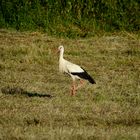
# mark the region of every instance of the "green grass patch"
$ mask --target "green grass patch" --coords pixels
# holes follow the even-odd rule
[[[50,0],[37,0],[33,1],[25,0],[13,0],[15,1],[9,0],[10,1],[0,0],[0,28],[11,28],[15,29],[19,31],[38,31],[47,32],[48,34],[53,35],[60,37],[75,38],[85,38],[89,37],[94,36],[103,32],[126,31],[139,32],[140,28],[139,23],[139,14],[140,8],[138,0],[130,0],[129,2],[126,0],[118,1],[120,0],[109,1],[111,0],[91,0],[85,1],[81,0],[77,1],[73,0],[64,1]]]

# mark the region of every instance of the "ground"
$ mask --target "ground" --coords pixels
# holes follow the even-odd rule
[[[87,38],[71,39],[52,37],[42,33],[36,32],[18,32],[14,31],[0,30],[0,102],[0,139],[5,140],[9,139],[32,140],[43,140],[47,139],[52,140],[60,139],[64,140],[69,139],[108,140],[116,140],[120,139],[131,140],[136,140],[140,139],[140,40],[138,35],[133,33],[123,32],[108,34]],[[93,85],[87,82],[85,86],[77,91],[76,96],[71,96],[70,93],[71,78],[66,75],[60,74],[58,70],[58,55],[56,51],[59,45],[64,45],[65,49],[65,58],[73,62],[82,66],[95,80],[97,84]]]

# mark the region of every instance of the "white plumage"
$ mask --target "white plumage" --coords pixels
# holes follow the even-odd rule
[[[59,71],[63,73],[67,73],[68,74],[72,77],[73,81],[71,93],[71,95],[74,95],[76,90],[80,87],[81,87],[81,86],[77,86],[76,88],[75,81],[76,79],[80,79],[80,81],[81,85],[83,84],[83,81],[81,79],[84,79],[89,81],[90,83],[95,84],[95,82],[89,74],[82,68],[78,65],[72,63],[64,59],[63,55],[64,53],[64,48],[61,44],[58,49],[60,53],[59,60]]]

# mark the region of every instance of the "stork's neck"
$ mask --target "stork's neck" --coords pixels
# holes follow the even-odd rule
[[[60,53],[59,60],[62,61],[60,60],[65,59],[63,58],[64,50],[61,50]]]

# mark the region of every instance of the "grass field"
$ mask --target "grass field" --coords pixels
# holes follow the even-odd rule
[[[55,140],[60,139],[65,140],[70,139],[75,140],[77,139],[82,140],[86,139],[91,140],[140,140],[140,39],[138,35],[125,32],[123,32],[92,37],[85,39],[68,39],[52,37],[46,35],[38,32],[31,33],[29,32],[19,32],[3,30],[0,30],[0,88],[2,89],[0,92],[0,140]],[[97,85],[92,85],[89,83],[77,92],[76,96],[70,96],[70,91],[71,78],[59,73],[58,68],[58,55],[54,52],[61,43],[65,46],[65,58],[84,67],[96,81]]]

